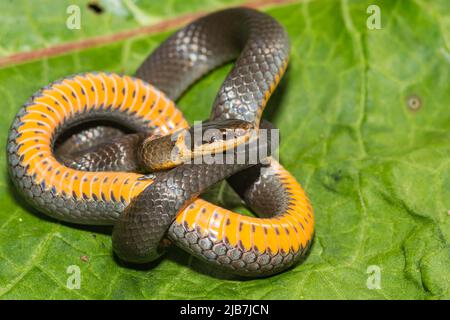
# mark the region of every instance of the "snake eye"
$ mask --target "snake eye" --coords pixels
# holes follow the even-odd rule
[[[218,142],[222,140],[225,140],[224,135],[220,136],[222,137],[218,137],[217,135],[209,135],[207,132],[202,138],[200,143],[197,144],[197,146],[202,145],[208,144],[212,144]]]

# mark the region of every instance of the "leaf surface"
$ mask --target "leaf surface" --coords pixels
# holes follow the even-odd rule
[[[34,211],[15,193],[7,175],[5,153],[0,153],[0,163],[3,167],[0,176],[0,298],[135,299],[421,299],[450,298],[450,19],[449,1],[337,1],[333,0],[292,3],[264,8],[285,26],[291,39],[292,53],[288,71],[269,103],[264,117],[274,122],[281,131],[280,160],[305,188],[315,208],[316,234],[312,248],[305,262],[283,273],[269,278],[243,281],[219,273],[176,248],[148,268],[137,270],[121,265],[112,255],[110,232],[108,228],[83,227],[59,223]],[[0,5],[0,57],[100,35],[112,34],[182,14],[221,7],[226,1],[208,1],[201,7],[193,1],[182,1],[183,5],[170,1],[110,1],[100,1],[106,12],[100,15],[85,10],[86,1],[79,1],[85,19],[78,33],[65,28],[66,8],[72,1],[42,1],[43,7],[29,1],[3,1]],[[135,37],[20,64],[9,65],[0,70],[0,101],[3,114],[0,120],[0,147],[4,149],[9,126],[17,110],[33,93],[53,80],[75,73],[98,70],[133,73],[146,56],[168,35],[169,31],[145,36]],[[207,76],[192,88],[178,103],[189,121],[205,119],[220,85],[232,65],[227,65]],[[381,8],[381,30],[367,29],[367,7],[374,2]],[[67,267],[77,265],[81,271],[81,287],[77,290],[69,290]],[[380,286],[373,289],[374,270],[380,272]],[[230,197],[227,191],[219,190],[217,200]],[[411,103],[418,99],[419,110],[411,110]]]

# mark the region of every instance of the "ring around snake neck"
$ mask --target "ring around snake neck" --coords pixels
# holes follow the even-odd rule
[[[186,89],[207,72],[237,57],[233,68],[225,80],[216,98],[210,121],[221,121],[231,119],[242,120],[259,127],[262,110],[286,69],[289,52],[288,38],[282,27],[270,16],[250,9],[235,8],[214,13],[193,22],[171,36],[149,56],[137,72],[137,78],[102,72],[93,72],[67,77],[42,88],[20,109],[11,127],[8,142],[8,165],[12,181],[26,200],[39,210],[59,220],[80,224],[113,225],[113,247],[120,257],[140,262],[155,258],[155,246],[164,236],[184,250],[209,263],[237,274],[253,277],[270,275],[282,271],[294,264],[309,249],[314,231],[313,210],[303,190],[292,175],[272,158],[268,166],[210,165],[183,164],[171,170],[155,174],[155,178],[134,172],[139,166],[139,156],[135,153],[147,135],[166,136],[189,125],[173,103]],[[228,181],[259,217],[242,216],[196,197],[213,182],[229,177]],[[80,123],[97,124],[59,143],[61,136]],[[101,121],[113,122],[126,130],[114,129],[99,125]],[[124,135],[124,131],[137,133]]]

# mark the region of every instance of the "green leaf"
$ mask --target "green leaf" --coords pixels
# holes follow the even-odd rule
[[[0,30],[0,57],[5,56],[19,52],[23,52],[50,47],[59,44],[90,38],[94,36],[110,36],[118,32],[131,30],[137,27],[150,25],[185,14],[201,10],[210,11],[224,6],[242,2],[238,0],[175,1],[115,0],[90,1],[86,0],[51,0],[29,1],[4,0],[0,4],[0,16],[2,23]],[[74,12],[70,6],[78,6],[80,14],[80,29],[71,29],[66,27],[66,23]],[[89,4],[95,4],[102,12],[97,12],[91,8]]]
[[[110,229],[78,226],[56,222],[33,210],[16,195],[7,176],[5,156],[1,152],[0,199],[0,294],[1,299],[30,298],[119,299],[123,298],[152,299],[182,298],[269,299],[450,299],[450,293],[450,91],[450,6],[447,0],[330,1],[293,2],[265,9],[286,27],[292,43],[292,55],[288,71],[270,102],[265,115],[281,129],[280,160],[305,188],[315,208],[316,233],[312,249],[304,262],[292,269],[269,278],[243,281],[217,272],[175,247],[163,258],[150,266],[137,270],[121,265],[112,256]],[[28,1],[3,1],[1,5],[0,54],[4,56],[95,36],[111,34],[163,19],[198,10],[213,10],[227,1],[209,1],[201,8],[192,1],[174,2],[114,1],[100,1],[105,10],[104,16],[86,11],[86,1],[80,1],[86,19],[78,33],[65,28],[67,1],[45,1],[48,10]],[[1,120],[0,143],[4,149],[9,125],[18,109],[36,90],[54,80],[70,74],[92,70],[116,71],[132,74],[143,60],[169,33],[133,37],[95,47],[16,65],[9,65],[0,70],[0,97],[3,113]],[[177,103],[190,121],[207,118],[216,92],[231,66],[227,65],[201,80]],[[369,30],[365,22],[371,14],[366,11],[370,4],[377,4],[381,11],[381,29]],[[67,268],[72,265],[80,266],[81,288],[69,290]],[[233,197],[225,190],[219,190],[218,200],[224,203]],[[369,286],[374,278],[373,270],[380,272],[380,288]]]

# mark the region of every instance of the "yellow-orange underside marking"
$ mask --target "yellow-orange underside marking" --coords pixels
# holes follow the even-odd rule
[[[189,126],[182,114],[166,96],[153,87],[136,78],[114,74],[96,73],[89,73],[64,79],[43,90],[27,107],[27,113],[21,117],[22,125],[17,129],[21,136],[15,140],[20,144],[18,152],[22,165],[27,167],[27,175],[35,175],[36,182],[45,183],[46,189],[52,189],[58,194],[63,194],[81,199],[93,200],[102,198],[108,201],[123,199],[128,203],[151,183],[151,180],[138,181],[143,175],[133,173],[109,172],[86,172],[74,170],[62,165],[54,158],[51,146],[51,140],[54,133],[59,124],[76,113],[80,113],[94,109],[105,108],[111,105],[111,109],[130,113],[134,112],[140,118],[151,121],[151,125],[159,128],[161,134],[168,134],[175,130]]]
[[[280,216],[269,218],[258,218],[245,216],[217,206],[199,198],[176,217],[176,224],[185,225],[190,229],[198,229],[203,236],[208,236],[219,241],[224,240],[232,246],[242,245],[246,251],[255,248],[260,252],[270,251],[273,255],[281,251],[286,253],[291,250],[295,252],[306,247],[312,238],[314,231],[314,225],[313,210],[309,201],[302,188],[292,175],[288,172],[276,161],[272,160],[272,173],[279,177],[290,194],[290,205],[288,210]]]
[[[134,112],[137,116],[150,121],[152,125],[158,127],[161,134],[168,134],[174,131],[189,126],[182,114],[169,99],[155,88],[136,78],[103,73],[87,73],[62,80],[43,90],[27,107],[27,113],[21,117],[22,124],[17,129],[20,134],[16,141],[20,145],[18,152],[22,165],[27,168],[27,175],[35,175],[35,179],[58,194],[64,194],[69,197],[74,196],[79,200],[94,201],[102,198],[108,201],[117,201],[123,198],[127,204],[153,182],[150,180],[139,181],[143,176],[139,174],[122,172],[86,172],[74,170],[61,164],[54,158],[51,146],[51,139],[58,125],[73,114],[109,106],[113,109],[129,113]],[[199,199],[195,201],[177,216],[176,222],[183,225],[185,221],[190,228],[200,228],[201,232],[221,240],[226,239],[230,245],[241,245],[247,250],[255,246],[261,253],[269,249],[271,253],[295,251],[307,246],[312,237],[314,224],[312,208],[303,190],[296,180],[278,163],[274,162],[275,174],[279,175],[289,188],[291,196],[291,204],[288,210],[281,216],[263,219],[243,216]]]
[[[190,230],[195,229],[199,230],[201,234],[219,241],[225,241],[232,246],[241,245],[246,250],[253,248],[261,252],[270,252],[274,254],[281,252],[287,253],[291,250],[295,252],[305,249],[312,239],[314,231],[314,220],[313,209],[309,200],[304,191],[296,179],[277,162],[272,160],[272,174],[277,175],[283,182],[290,195],[290,202],[289,209],[281,215],[271,218],[258,218],[245,216],[217,206],[201,199],[198,199],[180,213],[175,220],[177,224],[185,226]],[[266,104],[286,69],[288,61],[286,61],[265,95],[262,105],[258,110],[258,120]]]

